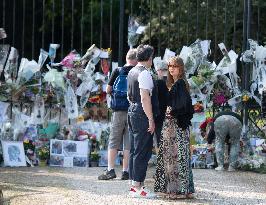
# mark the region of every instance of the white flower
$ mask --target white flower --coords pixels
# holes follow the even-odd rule
[[[258,161],[254,161],[254,168],[257,168],[255,169],[260,168],[260,164],[261,165]]]

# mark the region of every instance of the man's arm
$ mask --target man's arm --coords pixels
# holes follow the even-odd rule
[[[212,144],[214,142],[215,138],[214,123],[212,122],[210,122],[209,125],[210,126],[208,130],[209,132],[207,134],[207,140],[208,144]]]
[[[154,122],[152,109],[151,98],[149,90],[144,89],[140,89],[141,101],[143,109],[149,121],[149,127],[148,131],[151,132],[151,135],[154,131],[155,126]]]

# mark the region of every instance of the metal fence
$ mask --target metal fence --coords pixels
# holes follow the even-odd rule
[[[114,24],[112,22],[113,16],[112,12],[113,2],[112,0],[105,1],[85,0],[1,0],[0,11],[1,18],[0,23],[1,27],[4,27],[9,37],[3,41],[18,49],[23,57],[36,59],[40,48],[48,49],[50,43],[58,43],[61,45],[60,56],[61,58],[73,49],[77,49],[82,54],[84,54],[85,49],[89,48],[92,43],[94,43],[99,47],[112,47],[112,43],[116,47],[117,40],[111,40],[114,39],[118,39],[118,36],[112,36],[112,26],[118,26],[118,23]],[[108,21],[108,27],[103,28],[103,21]],[[103,16],[103,11],[106,11],[105,16]],[[89,10],[85,10],[85,8],[89,8]],[[115,19],[118,15],[114,15]]]
[[[16,48],[20,51],[22,57],[36,59],[40,48],[48,49],[49,43],[58,43],[62,46],[59,55],[60,59],[74,48],[82,54],[93,42],[101,48],[111,47],[113,51],[112,57],[114,61],[118,60],[121,66],[123,59],[124,51],[127,47],[127,33],[126,29],[128,15],[139,16],[148,27],[147,32],[141,42],[149,43],[155,47],[158,55],[162,55],[166,47],[175,50],[181,49],[183,45],[188,45],[193,42],[198,38],[212,40],[211,48],[212,52],[209,58],[216,61],[220,59],[218,48],[218,43],[223,42],[230,48],[237,51],[239,53],[248,48],[247,39],[251,38],[258,41],[261,45],[266,39],[266,29],[262,24],[266,18],[266,12],[262,12],[266,7],[266,3],[261,0],[187,0],[170,0],[166,1],[162,0],[1,0],[0,9],[0,27],[4,27],[9,37],[2,42],[7,43]],[[242,88],[247,90],[249,83],[249,76],[248,69],[242,69],[243,66],[239,66],[238,71],[241,75],[243,82]]]
[[[49,43],[57,43],[61,44],[60,57],[64,56],[71,50],[75,48],[82,54],[93,42],[100,47],[106,48],[109,47],[113,49],[113,57],[117,62],[118,54],[122,55],[127,46],[127,33],[126,28],[128,15],[133,15],[143,17],[144,21],[149,27],[146,42],[152,44],[156,49],[159,55],[163,53],[164,49],[168,47],[176,50],[180,49],[182,45],[187,45],[199,38],[212,40],[212,53],[210,57],[216,61],[219,57],[218,48],[217,44],[223,41],[228,47],[239,51],[243,50],[246,45],[246,38],[252,38],[261,43],[265,40],[266,30],[261,23],[266,16],[265,12],[262,12],[266,7],[264,2],[259,0],[248,1],[244,0],[169,0],[167,1],[159,0],[47,0],[1,0],[0,9],[2,18],[0,18],[0,25],[6,29],[8,36],[5,42],[17,48],[23,57],[32,58],[36,58],[40,48],[48,48]],[[245,1],[250,12],[247,17],[247,12],[245,12]],[[159,21],[156,26],[152,20],[156,17]],[[120,13],[113,11],[118,11],[120,6]]]

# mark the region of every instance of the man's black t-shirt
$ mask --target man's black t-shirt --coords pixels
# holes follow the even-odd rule
[[[109,80],[108,85],[113,86],[114,83],[119,74],[119,71],[120,67],[119,67],[115,69],[114,69]],[[135,66],[124,66],[123,68],[125,71],[127,75],[128,73],[128,72]]]

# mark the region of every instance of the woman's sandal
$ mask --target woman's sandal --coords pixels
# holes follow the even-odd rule
[[[193,199],[194,197],[195,196],[191,193],[185,195],[183,194],[170,194],[168,195],[168,199],[174,200],[179,199]]]
[[[194,199],[195,198],[193,194],[191,193],[187,194],[186,193],[186,198],[189,199]]]
[[[193,199],[194,197],[195,196],[191,193],[185,195],[183,194],[171,194],[161,193],[157,193],[159,197],[163,198],[164,199],[172,200],[181,199]]]
[[[155,192],[156,195],[160,198],[166,199],[168,195],[167,193],[159,192]]]
[[[167,199],[174,200],[180,199],[184,199],[187,197],[185,195],[175,194],[168,194],[168,195]]]

